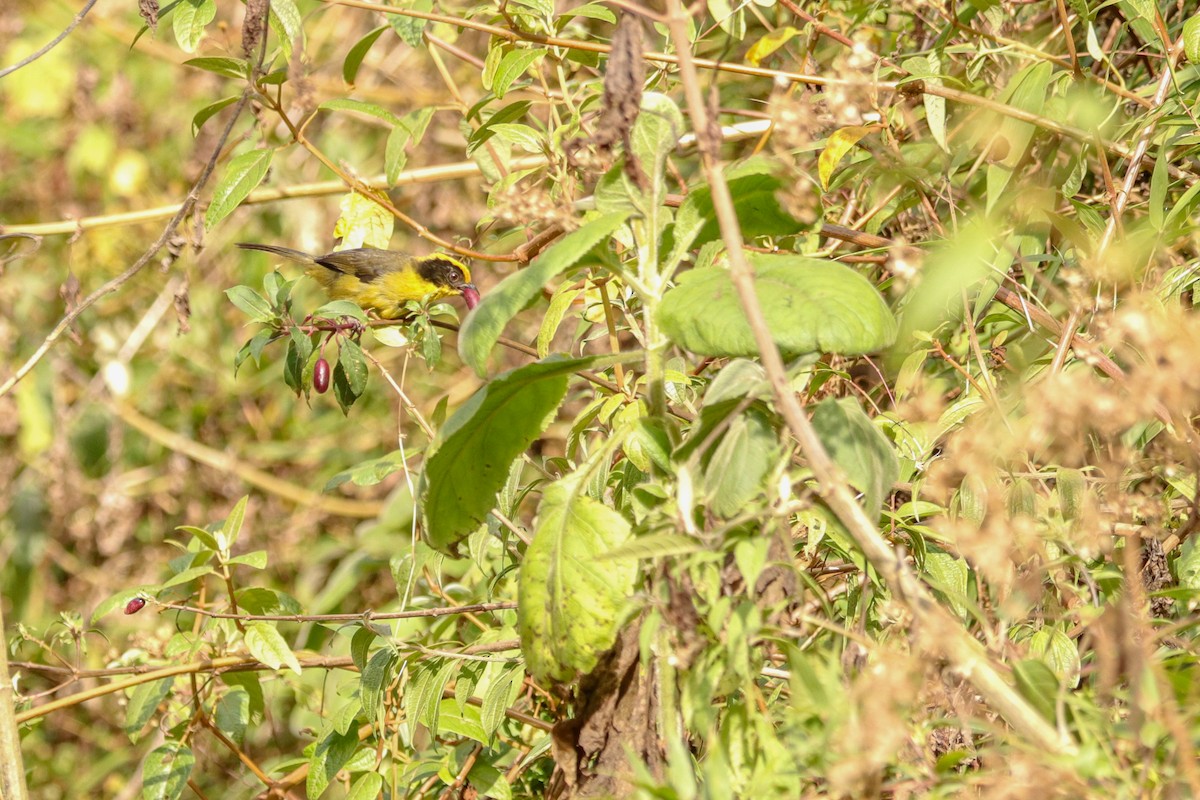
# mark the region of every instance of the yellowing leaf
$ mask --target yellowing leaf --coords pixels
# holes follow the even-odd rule
[[[819,178],[823,189],[828,189],[832,174],[846,154],[865,136],[880,126],[849,126],[840,129],[831,134],[819,158],[818,166]]]
[[[779,49],[801,32],[789,25],[769,32],[753,44],[746,55],[746,61],[755,66],[759,66],[760,62]]]
[[[386,249],[390,242],[394,226],[394,218],[391,213],[371,199],[352,191],[343,197],[340,203],[341,214],[335,225],[334,235],[342,240],[342,249],[351,249],[367,246]]]

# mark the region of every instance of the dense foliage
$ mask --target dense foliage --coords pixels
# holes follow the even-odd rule
[[[0,788],[17,798],[20,752],[30,797],[605,797],[1200,796],[1194,609],[1200,586],[1196,350],[1200,20],[1177,2],[859,2],[506,2],[383,5],[355,0],[147,0],[93,6],[59,45],[11,70],[66,28],[78,9],[29,3],[0,15],[0,246],[0,599],[17,717],[0,714]],[[412,301],[400,324],[324,296],[296,267],[233,248],[241,240],[319,251],[364,245],[469,258],[482,303]]]

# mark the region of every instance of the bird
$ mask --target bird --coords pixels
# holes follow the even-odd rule
[[[434,300],[461,294],[469,310],[475,308],[481,298],[466,264],[446,254],[414,256],[400,252],[370,247],[343,250],[317,256],[282,246],[243,242],[236,245],[240,248],[270,253],[308,266],[307,274],[320,283],[331,298],[352,300],[365,310],[372,311],[384,320],[401,319],[409,314],[406,305],[408,301]]]

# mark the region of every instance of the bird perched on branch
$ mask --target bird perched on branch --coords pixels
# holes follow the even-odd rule
[[[434,300],[461,294],[469,310],[479,303],[480,296],[466,264],[443,253],[418,257],[399,252],[369,247],[332,252],[324,255],[316,256],[286,247],[253,243],[237,243],[239,248],[265,252],[307,265],[307,273],[322,285],[331,298],[352,300],[365,310],[373,311],[382,319],[400,319],[408,313],[405,306],[408,301]]]

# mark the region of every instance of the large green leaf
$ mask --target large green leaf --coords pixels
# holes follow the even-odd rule
[[[817,352],[860,354],[882,349],[894,341],[896,330],[895,318],[876,289],[866,278],[841,264],[794,255],[747,254],[756,272],[755,284],[764,317],[776,346],[789,355]],[[669,338],[686,349],[697,354],[715,356],[756,356],[759,351],[727,270],[717,267],[692,270],[681,276],[680,285],[665,295],[659,310],[659,321]]]
[[[525,555],[520,574],[518,592],[518,626],[528,671],[537,679],[569,680],[594,668],[600,654],[612,646],[625,604],[633,590],[638,567],[635,559],[599,559],[604,554],[626,542],[631,536],[630,524],[618,512],[584,494],[581,476],[572,476],[549,486],[542,498],[532,542]]]
[[[480,303],[466,318],[459,335],[459,351],[461,358],[482,377],[486,371],[486,360],[507,322],[537,295],[547,281],[575,264],[600,242],[613,234],[628,217],[628,211],[603,215],[591,221],[562,239],[536,259],[530,266],[507,277],[483,297]]]
[[[825,448],[852,485],[864,493],[864,508],[872,519],[878,518],[883,502],[899,475],[899,463],[891,444],[852,398],[827,399],[818,404],[813,414],[812,423]]]
[[[641,356],[636,352],[620,357],[592,357],[567,359],[557,356],[502,374],[474,394],[444,425],[435,451],[426,462],[420,494],[426,541],[441,552],[457,556],[457,544],[481,525],[507,478],[512,464],[549,424],[566,393],[569,374],[593,366],[628,361]]]

